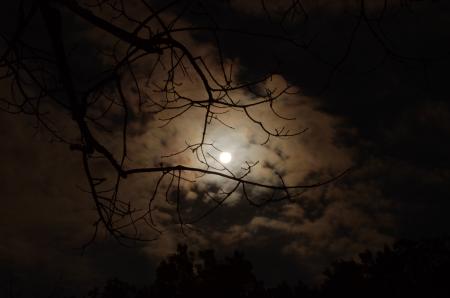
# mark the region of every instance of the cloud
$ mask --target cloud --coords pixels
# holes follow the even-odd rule
[[[338,185],[330,187],[325,198],[328,202],[315,202],[306,207],[308,198],[300,198],[297,202],[266,209],[263,216],[259,215],[248,215],[249,221],[240,225],[234,225],[220,232],[214,234],[215,238],[226,245],[233,245],[255,250],[259,247],[272,248],[296,260],[297,264],[312,281],[318,282],[324,277],[320,274],[332,261],[338,258],[351,258],[366,249],[380,249],[385,245],[391,243],[394,239],[392,230],[397,228],[394,211],[388,200],[376,194],[369,184],[361,184],[349,189]],[[319,215],[312,215],[307,209],[315,208]]]
[[[88,194],[75,188],[87,189],[86,182],[79,158],[64,145],[33,140],[32,129],[27,122],[17,126],[9,124],[19,120],[8,116],[2,118],[5,123],[2,127],[16,127],[6,132],[12,146],[2,148],[2,156],[15,156],[4,169],[6,179],[3,189],[16,199],[8,201],[5,209],[10,211],[1,218],[7,224],[3,225],[2,233],[8,241],[5,258],[26,264],[45,263],[57,258],[62,267],[81,257],[73,255],[65,258],[63,251],[78,248],[90,238],[93,231],[91,224],[97,218]],[[283,175],[286,183],[295,184],[328,178],[351,165],[350,150],[335,145],[334,128],[341,120],[318,111],[314,105],[315,99],[296,94],[284,96],[274,103],[274,109],[283,116],[297,118],[289,122],[274,115],[269,104],[248,108],[249,114],[271,131],[284,127],[293,131],[309,128],[306,133],[288,138],[271,138],[266,145],[260,145],[266,140],[266,135],[259,125],[238,111],[227,109],[225,114],[218,114],[219,119],[233,128],[228,127],[219,121],[212,121],[208,128],[206,141],[214,143],[217,148],[232,152],[234,157],[230,169],[239,173],[245,161],[259,162],[247,179],[263,183],[280,184],[276,171]],[[190,166],[202,166],[192,151],[166,158],[161,156],[182,150],[187,142],[194,143],[200,141],[205,109],[193,108],[164,126],[164,118],[170,117],[170,112],[155,113],[155,103],[165,103],[164,94],[156,90],[167,78],[162,65],[171,57],[164,56],[150,82],[146,76],[155,59],[151,58],[144,60],[133,69],[135,78],[125,68],[122,73],[124,91],[127,96],[131,114],[129,126],[127,167],[140,166],[157,166],[161,164],[182,164]],[[144,246],[141,251],[152,259],[162,257],[174,250],[181,234],[175,206],[167,202],[164,191],[157,196],[152,215],[158,229],[165,231],[159,240]],[[234,183],[215,177],[197,177],[187,174],[185,178],[196,179],[196,183],[181,182],[182,195],[188,199],[183,204],[183,216],[197,215],[212,203],[206,194],[213,196],[232,187]],[[241,228],[230,220],[229,225],[218,228],[217,235],[223,243],[231,246],[244,239],[251,239],[262,230],[269,229],[283,234],[290,224],[285,219],[294,217],[294,207],[285,207],[283,220],[271,220],[267,217],[254,217],[247,228]],[[158,175],[143,175],[127,178],[121,186],[119,196],[145,212]],[[94,125],[90,124],[94,133],[116,157],[120,156],[122,141],[120,119],[122,111],[114,105],[100,123],[113,130],[109,134]],[[206,61],[210,66],[209,71],[218,78],[222,71],[218,64],[217,54],[211,43],[199,43],[186,34],[182,39],[189,47],[193,54],[208,57]],[[201,82],[191,69],[186,77],[179,69],[175,74],[181,84],[177,88],[183,95],[197,100],[205,98]],[[108,47],[113,40],[102,32],[86,30],[80,37],[99,48]],[[289,84],[282,76],[276,75],[259,85],[260,91],[280,92]],[[188,229],[189,240],[194,247],[207,247],[213,243],[214,237]],[[101,160],[91,163],[95,177],[105,177],[114,183],[114,174],[110,166]],[[242,195],[239,190],[224,206],[226,213],[232,214],[234,209],[243,207]],[[254,94],[241,89],[231,94],[242,103],[255,101]],[[229,69],[233,63],[232,81],[237,81],[240,73],[240,66],[238,60],[226,60],[225,69]],[[90,112],[92,117],[97,116],[108,104],[107,98],[100,98]],[[70,270],[87,272],[97,264],[88,258],[86,262],[77,262],[77,267]],[[68,115],[49,105],[53,119],[59,123],[65,123]],[[75,127],[70,126],[60,132],[75,141],[78,136]],[[140,109],[136,81],[147,101]],[[267,196],[267,192],[249,188],[248,192],[256,197]],[[140,225],[142,234],[154,236],[155,231]],[[100,244],[108,243],[101,230],[98,240]],[[99,67],[108,67],[111,60],[98,61]],[[170,185],[170,179],[165,179],[162,184],[163,191]],[[117,23],[126,28],[131,26],[119,18]],[[211,147],[207,153],[215,156],[219,152]],[[229,236],[220,236],[221,230],[230,230]],[[295,225],[290,233],[297,234],[300,228]],[[109,96],[117,96],[114,91],[110,91]],[[13,230],[8,230],[5,226],[14,226]],[[91,274],[102,274],[100,269]],[[173,201],[173,196],[169,193],[168,199]],[[119,46],[117,54],[124,49]],[[58,271],[55,267],[49,271]]]
[[[304,21],[305,14],[310,15],[312,14],[316,16],[322,14],[351,14],[357,12],[361,9],[361,2],[350,0],[310,0],[294,1],[290,0],[272,1],[261,1],[257,0],[247,1],[242,1],[232,0],[229,4],[238,11],[257,16],[269,16],[276,19],[287,19],[292,18],[298,21]],[[400,0],[388,1],[379,0],[375,1],[364,1],[366,11],[375,14],[380,14],[386,5],[387,10],[394,9],[398,9],[405,6],[416,6],[424,5],[418,1],[404,1]]]
[[[293,202],[287,201],[257,209],[248,205],[240,189],[219,209],[199,223],[184,227],[188,237],[183,237],[174,203],[174,187],[165,197],[165,190],[170,186],[170,176],[163,180],[152,215],[158,229],[164,231],[158,241],[143,244],[127,255],[101,232],[93,253],[83,259],[73,252],[90,238],[96,215],[88,194],[75,187],[86,188],[86,181],[77,154],[59,143],[48,143],[48,134],[36,133],[29,122],[2,114],[0,130],[7,141],[0,149],[0,154],[7,157],[1,169],[3,189],[6,199],[2,206],[0,221],[0,233],[5,241],[0,246],[1,262],[35,266],[50,264],[47,271],[67,270],[67,276],[77,271],[86,276],[104,276],[112,272],[124,274],[127,260],[136,260],[143,266],[151,266],[173,251],[179,241],[188,241],[193,248],[211,247],[222,250],[238,248],[278,252],[278,256],[296,260],[298,267],[314,279],[320,279],[320,273],[334,259],[351,257],[367,248],[375,249],[393,241],[396,236],[410,235],[422,225],[433,225],[433,220],[420,214],[421,208],[432,208],[432,214],[445,222],[440,202],[430,207],[427,202],[449,197],[445,186],[449,173],[444,167],[448,146],[442,142],[448,134],[448,105],[444,102],[413,106],[401,114],[393,127],[387,126],[384,132],[387,153],[380,154],[374,141],[365,139],[350,118],[333,110],[325,111],[324,104],[333,97],[306,95],[305,86],[298,84],[291,89],[299,92],[281,97],[272,105],[276,112],[292,120],[276,117],[268,104],[251,108],[247,111],[271,131],[284,127],[293,131],[309,128],[305,133],[287,138],[272,138],[262,146],[267,136],[259,125],[235,109],[224,109],[208,127],[206,141],[233,154],[230,170],[240,173],[245,161],[258,162],[247,178],[261,183],[280,184],[279,173],[289,185],[319,182],[330,177],[357,163],[357,169],[339,181],[304,193]],[[164,93],[157,89],[167,78],[168,55],[162,58],[149,82],[147,75],[155,62],[152,56],[133,67],[136,82],[127,68],[121,70],[123,87],[130,108],[127,167],[173,165],[201,166],[194,152],[187,150],[182,154],[164,157],[200,140],[205,110],[194,108],[167,123],[173,111],[158,112],[158,104],[167,103]],[[188,221],[216,204],[211,197],[221,197],[221,191],[231,189],[235,184],[222,178],[184,173],[184,178],[196,181],[181,181],[182,217]],[[145,212],[158,175],[146,174],[128,177],[121,186],[120,197]],[[92,124],[93,131],[117,157],[121,154],[121,109],[114,105],[101,123],[113,131],[106,134]],[[204,56],[214,76],[221,77],[222,70],[219,66],[214,42],[198,40],[185,33],[181,38],[196,56]],[[175,73],[180,93],[195,100],[205,99],[201,82],[190,67],[186,74],[179,70]],[[80,39],[91,47],[111,51],[112,37],[98,30],[85,30]],[[353,12],[353,1],[305,1],[304,5],[310,9]],[[275,75],[259,85],[257,91],[275,93],[294,83],[290,81],[291,76]],[[235,57],[224,60],[227,72],[233,64],[232,81],[237,82],[249,69],[243,60]],[[62,131],[77,140],[76,130],[68,124],[68,116],[52,107],[55,120],[68,127]],[[103,162],[93,162],[94,174],[114,180],[112,168]],[[263,15],[251,1],[232,1],[232,6],[250,14]],[[241,103],[255,102],[255,95],[247,90],[230,92]],[[249,187],[248,192],[257,201],[271,196],[269,192]],[[108,105],[107,98],[101,98],[90,112],[98,116]],[[271,10],[280,11],[288,5],[288,1],[266,2]],[[112,62],[103,56],[95,58],[99,67],[109,67]],[[158,234],[149,227],[139,226],[142,235],[152,237]],[[219,151],[209,146],[206,151],[212,164]],[[121,17],[114,22],[128,29],[134,27]],[[350,135],[354,142],[345,143],[339,139],[343,134]],[[115,258],[121,260],[116,267],[106,264]],[[433,156],[437,156],[432,168],[425,166]],[[138,88],[145,102],[139,108]],[[119,45],[116,52],[122,54],[127,45]],[[189,20],[180,19],[180,25],[190,25]],[[417,154],[426,156],[419,165]],[[109,95],[118,96],[112,86]],[[390,92],[378,87],[383,96]],[[373,1],[376,10],[382,1]],[[103,10],[103,16],[110,17],[110,12]],[[359,117],[367,116],[358,109]],[[309,76],[309,70],[299,69]],[[174,17],[168,13],[164,18]],[[264,65],[268,61],[257,61]]]

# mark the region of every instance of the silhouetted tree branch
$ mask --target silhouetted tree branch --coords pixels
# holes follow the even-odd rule
[[[233,123],[227,123],[225,115],[231,110],[238,111],[266,135],[265,144],[272,138],[282,138],[296,136],[305,132],[307,128],[293,131],[285,127],[271,128],[251,110],[266,104],[279,120],[293,120],[277,111],[274,104],[293,91],[290,85],[281,90],[265,88],[264,83],[276,73],[270,73],[252,81],[235,81],[231,63],[225,61],[217,32],[223,32],[286,42],[303,49],[307,49],[307,43],[284,36],[221,27],[212,20],[208,26],[178,24],[188,10],[201,8],[201,2],[172,1],[156,8],[150,1],[141,0],[132,5],[125,1],[23,0],[19,3],[20,16],[16,30],[12,36],[1,35],[5,45],[0,62],[2,71],[1,80],[10,85],[10,95],[1,98],[2,108],[5,112],[32,115],[43,128],[52,136],[52,140],[64,143],[80,153],[89,188],[98,216],[95,226],[94,240],[99,227],[104,228],[119,241],[157,239],[161,231],[152,217],[154,202],[162,193],[168,203],[176,206],[177,218],[182,230],[197,222],[212,212],[237,192],[255,207],[272,202],[295,199],[305,190],[325,185],[341,177],[347,170],[329,179],[309,184],[287,185],[282,176],[278,175],[278,183],[270,184],[247,178],[258,162],[245,162],[240,172],[231,171],[211,153],[223,151],[207,139],[209,127],[213,121],[233,129]],[[192,110],[202,110],[202,125],[199,142],[187,143],[185,148],[174,154],[162,154],[170,158],[190,150],[202,166],[198,167],[183,164],[140,167],[130,165],[129,138],[130,119],[145,107],[160,118],[164,126]],[[83,20],[85,26],[109,33],[109,53],[99,51],[97,59],[107,59],[111,62],[96,72],[82,71],[73,61],[66,37],[67,17]],[[234,186],[210,197],[215,203],[213,207],[188,220],[182,217],[182,182],[192,182],[204,176],[216,176],[232,182]],[[133,175],[159,174],[150,193],[147,210],[138,209],[128,200],[120,197],[121,182]],[[214,59],[195,54],[194,46],[184,40],[185,35],[199,31],[207,33],[215,44],[217,55]],[[300,1],[293,1],[283,17],[282,23],[292,14],[300,14],[307,20],[308,14]],[[107,133],[121,131],[120,153],[103,139]],[[96,164],[98,160],[106,161],[115,178],[96,175]],[[249,187],[272,191],[272,195],[262,200],[251,197]],[[43,23],[38,41],[30,40],[25,33],[35,24],[39,24]],[[193,95],[183,89],[184,80],[198,83],[198,94]],[[76,126],[76,131],[66,132],[57,124],[70,118]],[[145,223],[156,233],[155,237],[143,236],[139,230],[140,223]],[[141,64],[151,66],[144,78],[137,70]],[[251,93],[251,99],[242,99],[239,92]],[[136,92],[131,95],[127,92],[130,83]],[[52,119],[54,110],[60,119]]]

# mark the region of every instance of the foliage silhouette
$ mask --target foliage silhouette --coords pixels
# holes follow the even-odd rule
[[[307,298],[318,297],[381,297],[394,295],[398,296],[447,297],[450,292],[449,273],[450,267],[450,239],[446,238],[417,241],[398,241],[391,247],[387,246],[382,250],[375,253],[368,251],[360,253],[358,260],[339,260],[335,262],[324,272],[325,278],[324,282],[318,287],[310,287],[299,281],[297,285],[292,286],[284,282],[272,288],[265,287],[263,283],[257,279],[252,270],[252,265],[241,253],[237,252],[223,260],[218,260],[213,250],[206,250],[200,251],[196,254],[189,252],[186,245],[179,245],[176,253],[163,260],[156,270],[156,279],[150,288],[139,291],[135,288],[117,280],[109,281],[102,293],[102,298],[114,298],[117,292],[123,297],[196,297],[200,298],[209,297]]]
[[[400,241],[377,252],[365,251],[359,254],[358,260],[336,260],[324,273],[325,280],[319,285],[307,285],[301,281],[293,286],[283,281],[275,287],[267,287],[253,274],[251,262],[242,253],[236,252],[231,256],[221,259],[217,259],[213,250],[202,250],[197,253],[189,252],[187,245],[178,245],[177,251],[163,260],[156,269],[156,278],[149,286],[138,287],[116,278],[108,280],[102,288],[96,286],[83,297],[88,298],[171,298],[192,297],[201,298],[206,297],[289,298],[366,297],[450,297],[450,237],[417,241]],[[26,298],[11,285],[7,285],[3,292],[6,298]],[[51,291],[52,298],[65,297],[61,291]]]
[[[233,256],[227,258],[223,261],[217,261],[213,250],[206,250],[198,252],[198,261],[194,254],[188,252],[187,246],[179,245],[176,254],[169,257],[159,265],[156,271],[156,280],[151,290],[158,296],[167,297],[248,297],[261,286],[252,272],[252,265],[241,253],[235,252]]]
[[[450,265],[450,238],[418,241],[397,241],[392,248],[387,246],[375,254],[369,251],[365,251],[359,255],[359,261],[337,261],[325,272],[327,279],[323,286],[323,294],[327,297],[338,295],[354,297],[377,297],[388,294],[399,296],[414,296],[419,295],[427,297],[444,293],[450,295],[449,275]]]

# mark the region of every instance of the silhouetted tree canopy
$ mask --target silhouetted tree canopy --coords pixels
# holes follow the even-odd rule
[[[109,280],[102,291],[96,290],[90,297],[114,298],[119,297],[141,298],[148,297],[233,297],[280,298],[337,297],[447,297],[450,293],[450,238],[417,241],[398,241],[391,247],[386,245],[383,250],[376,252],[366,251],[359,254],[359,258],[355,260],[338,260],[324,272],[325,278],[322,284],[318,286],[308,286],[300,281],[293,286],[283,282],[274,287],[265,287],[263,282],[259,281],[252,271],[252,264],[246,259],[242,253],[236,252],[232,255],[221,260],[217,259],[213,250],[206,250],[200,251],[196,254],[189,251],[187,245],[179,245],[176,253],[163,260],[156,270],[156,277],[151,287],[139,289],[124,282],[116,279]]]
[[[294,286],[283,281],[273,287],[268,287],[255,276],[251,262],[240,252],[235,252],[230,256],[218,259],[213,250],[201,250],[196,253],[189,251],[186,245],[179,244],[176,253],[168,256],[157,266],[155,280],[146,286],[135,286],[132,282],[113,278],[107,281],[103,287],[95,287],[84,296],[90,298],[168,298],[195,297],[199,298],[214,297],[279,298],[348,297],[448,297],[450,293],[450,237],[417,241],[402,240],[377,252],[365,251],[353,260],[336,260],[324,273],[324,279],[320,284],[308,285],[299,280]],[[17,289],[9,288],[3,291],[5,298],[24,298]],[[62,292],[53,290],[49,296],[53,298],[65,297]]]
[[[360,254],[358,261],[337,261],[325,273],[327,278],[323,286],[323,294],[328,297],[342,295],[346,297],[379,297],[386,294],[398,296],[417,296],[427,297],[441,293],[450,294],[450,239],[446,239],[436,239],[417,242],[413,241],[399,241],[391,247],[386,246],[384,250],[374,253],[367,251]]]
[[[156,280],[152,289],[157,296],[166,297],[185,297],[189,296],[196,297],[247,297],[261,286],[257,281],[252,271],[252,264],[240,253],[236,252],[231,256],[222,261],[217,260],[213,250],[208,250],[200,251],[197,256],[188,252],[187,246],[179,245],[177,253],[169,257],[160,264],[156,271]]]

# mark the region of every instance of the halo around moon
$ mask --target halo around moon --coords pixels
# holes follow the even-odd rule
[[[219,158],[220,162],[225,164],[230,162],[232,158],[232,157],[231,153],[227,152],[221,152],[219,156]]]

